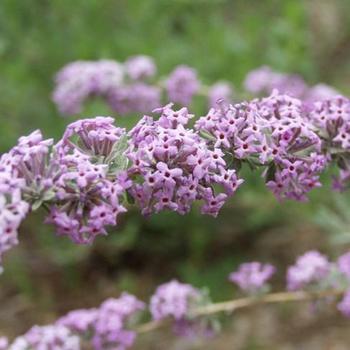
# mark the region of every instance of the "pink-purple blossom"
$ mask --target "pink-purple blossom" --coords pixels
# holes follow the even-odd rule
[[[339,257],[337,261],[337,266],[340,272],[349,280],[350,280],[350,252],[347,252]]]
[[[156,65],[154,61],[150,56],[142,55],[136,55],[138,56],[133,56],[127,59],[125,63],[125,69],[127,74],[130,79],[135,80],[141,80],[152,77],[156,74],[157,70]]]
[[[344,295],[342,299],[337,305],[338,310],[345,316],[348,318],[350,318],[350,290],[348,290]]]
[[[263,94],[267,95],[271,93],[275,88],[282,94],[287,94],[298,98],[302,97],[307,89],[306,83],[304,82],[302,78],[296,75],[289,75],[273,71],[269,66],[263,66],[249,72],[246,77],[244,82],[244,86],[246,90],[254,94]]]
[[[0,217],[1,229],[9,234],[0,236],[0,256],[17,243],[17,229],[29,210],[35,210],[45,205],[49,213],[46,221],[54,225],[58,234],[68,236],[76,243],[91,243],[97,235],[106,235],[108,227],[117,225],[119,214],[126,211],[126,199],[133,198],[144,215],[170,210],[182,214],[189,212],[195,202],[201,202],[201,213],[217,216],[221,208],[243,183],[240,173],[241,167],[247,165],[252,169],[260,169],[267,186],[279,200],[289,199],[305,201],[310,190],[321,186],[320,175],[329,165],[335,162],[340,171],[334,187],[344,189],[350,181],[349,138],[350,103],[348,99],[341,96],[307,104],[299,99],[274,92],[268,97],[232,105],[222,100],[204,116],[195,121],[193,129],[188,126],[193,116],[185,106],[177,110],[170,104],[154,110],[155,117],[145,115],[130,132],[115,126],[112,117],[98,117],[76,121],[68,126],[61,140],[55,146],[52,139],[44,140],[39,130],[20,138],[18,144],[0,158]]]
[[[229,276],[229,280],[239,286],[239,288],[246,292],[254,293],[260,291],[266,286],[266,282],[272,277],[276,270],[274,266],[270,264],[263,264],[259,262],[252,262],[246,263],[240,265],[238,271],[232,272]]]
[[[306,200],[306,194],[312,189],[320,186],[319,175],[326,165],[328,158],[321,153],[321,140],[303,112],[301,101],[275,92],[270,97],[259,100],[254,100],[250,103],[244,103],[233,105],[220,105],[216,108],[209,111],[207,115],[198,119],[195,125],[196,130],[208,136],[208,142],[230,154],[240,162],[246,162],[253,167],[264,166],[266,170],[263,174],[266,179],[267,187],[280,199],[288,198],[296,200]]]
[[[196,70],[192,68],[185,65],[180,65],[174,69],[167,79],[166,84],[166,88],[168,96],[168,101],[180,104],[184,106],[188,106],[191,102],[193,97],[198,91],[200,87],[200,83],[198,79]]]
[[[325,100],[339,95],[339,92],[332,87],[325,84],[318,84],[314,86],[309,86],[299,75],[293,74],[289,74],[278,72],[267,66],[263,66],[249,72],[246,76],[243,84],[245,89],[249,92],[255,95],[270,95],[274,89],[278,90],[282,94],[286,94],[302,100],[307,104],[311,104],[317,101]]]
[[[216,216],[228,196],[232,196],[243,181],[237,177],[235,170],[227,168],[221,152],[215,147],[209,148],[204,140],[194,131],[186,128],[187,121],[192,118],[185,107],[179,110],[173,110],[171,104],[155,112],[161,113],[158,121],[146,115],[130,132],[130,147],[128,153],[131,165],[128,171],[129,175],[134,181],[129,191],[141,208],[143,214],[147,215],[167,209],[183,214],[187,213],[195,200],[203,200],[202,213]],[[222,192],[215,193],[213,184],[221,185]]]
[[[123,82],[124,76],[123,66],[118,62],[110,60],[101,60],[97,61],[79,61],[73,62],[62,68],[56,75],[56,87],[53,93],[52,98],[62,114],[75,114],[81,112],[82,106],[86,99],[93,96],[99,96],[106,97],[110,91],[115,89],[121,86]]]
[[[232,85],[227,82],[223,81],[221,81],[216,83],[210,87],[208,93],[209,107],[217,107],[217,105],[220,100],[224,100],[228,102],[231,102],[233,97],[233,89]]]
[[[144,113],[149,112],[156,108],[160,107],[161,103],[161,90],[159,87],[141,82],[137,82],[132,84],[123,86],[110,91],[107,97],[107,100],[113,111],[121,115],[124,115],[132,113]]]
[[[14,350],[29,350],[34,349],[51,350],[81,350],[81,339],[86,343],[90,343],[93,349],[98,350],[114,349],[123,350],[129,348],[133,345],[136,336],[136,332],[128,328],[128,323],[131,317],[144,309],[144,303],[140,301],[134,296],[124,292],[119,298],[111,298],[106,300],[97,308],[76,310],[71,312],[57,320],[54,324],[45,326],[34,326],[25,334],[16,338],[7,349]]]
[[[161,320],[166,318],[171,317],[178,321],[186,318],[190,311],[191,305],[200,295],[199,291],[190,285],[181,283],[176,280],[173,280],[169,282],[161,285],[157,288],[155,294],[151,297],[150,304],[150,311],[154,320]]]
[[[304,254],[297,259],[295,264],[289,267],[287,273],[287,286],[289,290],[296,290],[303,289],[318,283],[324,279],[328,275],[330,271],[331,265],[329,261],[325,255],[323,255],[317,251],[309,251]]]
[[[65,327],[71,330],[72,332],[80,334],[87,334],[93,331],[94,324],[99,310],[96,308],[88,309],[74,310],[57,320],[57,324]]]
[[[0,338],[0,350],[7,350],[8,348],[9,343],[7,338],[3,336],[1,337]]]
[[[136,336],[136,332],[126,328],[126,322],[135,313],[144,309],[144,304],[131,294],[123,293],[121,297],[117,299],[110,298],[102,303],[98,311],[94,322],[93,329],[92,343],[95,350],[102,350],[110,348],[114,348],[122,350],[131,347],[133,344]]]
[[[34,326],[26,333],[24,335],[17,338],[11,343],[8,349],[11,350],[23,350],[40,349],[47,350],[51,349],[60,350],[81,350],[80,341],[78,336],[73,334],[69,329],[63,326],[59,325],[49,325],[47,326]]]
[[[67,235],[76,243],[91,243],[98,234],[106,234],[106,226],[116,226],[118,215],[126,211],[125,207],[120,203],[120,198],[124,192],[131,184],[124,176],[123,169],[118,168],[117,162],[123,155],[123,151],[117,148],[125,135],[125,130],[113,126],[113,119],[108,117],[97,117],[93,119],[80,120],[69,125],[63,137],[55,147],[56,154],[62,173],[55,182],[55,204],[51,206],[47,222],[55,225],[59,235]]]

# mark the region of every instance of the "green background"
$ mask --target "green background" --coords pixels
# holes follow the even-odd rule
[[[301,74],[309,84],[324,82],[334,86],[345,94],[349,91],[350,71],[350,3],[346,1],[285,1],[163,0],[0,0],[0,152],[4,152],[14,145],[18,137],[38,128],[48,137],[59,139],[68,123],[78,118],[112,114],[101,101],[88,104],[81,115],[62,118],[50,100],[54,74],[69,61],[107,58],[123,61],[131,55],[146,54],[155,58],[160,75],[167,75],[177,64],[187,64],[196,68],[202,81],[208,84],[221,79],[231,81],[239,92],[242,81],[249,70],[265,64],[284,72]],[[42,225],[43,213],[36,213],[26,220],[21,229],[21,244],[5,256],[5,272],[1,278],[0,299],[5,310],[0,314],[0,333],[17,334],[24,331],[32,324],[49,322],[69,309],[97,305],[104,298],[118,295],[121,290],[127,290],[147,299],[157,284],[175,277],[200,287],[208,286],[214,300],[229,298],[237,292],[227,281],[227,274],[243,261],[257,259],[273,262],[282,269],[300,253],[311,248],[318,248],[333,254],[345,248],[331,244],[327,232],[344,234],[341,242],[348,244],[347,195],[330,195],[329,180],[325,179],[325,188],[314,191],[308,204],[288,202],[280,205],[266,189],[259,174],[246,174],[246,183],[216,219],[201,216],[196,207],[190,215],[182,217],[172,213],[164,213],[145,220],[133,208],[123,218],[118,228],[111,231],[109,237],[100,237],[92,247],[76,247],[66,239],[55,237],[53,227]],[[242,349],[278,349],[278,340],[266,344],[258,336],[243,342]],[[116,117],[118,124],[130,128],[140,116]],[[197,115],[205,114],[206,102],[198,98],[191,109]],[[282,271],[275,279],[276,288],[283,287],[284,276]],[[151,349],[155,349],[159,338],[149,339]],[[297,344],[286,337],[285,344]],[[227,349],[217,343],[215,349]]]

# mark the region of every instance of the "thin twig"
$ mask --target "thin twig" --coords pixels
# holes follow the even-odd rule
[[[327,290],[315,292],[298,291],[294,292],[283,292],[267,294],[262,296],[241,298],[229,301],[216,303],[201,307],[192,312],[193,317],[203,316],[223,312],[231,313],[236,310],[260,304],[268,304],[284,302],[301,301],[308,301],[333,297],[340,297],[344,292],[344,290]],[[136,328],[137,333],[146,333],[163,327],[169,322],[155,321],[150,321],[152,322],[145,323]]]

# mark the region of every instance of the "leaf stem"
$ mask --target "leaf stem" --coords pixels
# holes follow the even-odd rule
[[[315,291],[312,292],[308,291],[280,292],[267,294],[262,296],[252,297],[246,297],[233,300],[215,303],[198,308],[192,312],[192,316],[195,317],[210,315],[222,312],[231,313],[236,310],[263,304],[270,304],[286,302],[305,301],[309,301],[328,298],[334,298],[339,297],[346,291],[335,289],[329,289],[331,290]],[[135,329],[139,333],[145,333],[156,330],[169,324],[169,320],[164,321],[152,321],[142,324]]]

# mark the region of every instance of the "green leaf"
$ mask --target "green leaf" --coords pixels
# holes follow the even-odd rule
[[[135,199],[131,196],[129,192],[126,191],[126,199],[127,203],[133,205],[135,203]]]
[[[31,207],[32,211],[34,211],[38,210],[41,206],[43,202],[43,201],[44,200],[40,199],[38,200],[37,200],[33,203]]]
[[[276,167],[274,163],[270,163],[272,164],[270,165],[267,171],[266,178],[266,182],[273,181],[275,178]]]
[[[117,154],[124,153],[128,146],[128,138],[126,134],[124,134],[114,146],[112,152]]]
[[[52,200],[55,196],[55,192],[53,191],[47,191],[43,194],[42,199],[42,201],[48,201]]]

